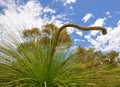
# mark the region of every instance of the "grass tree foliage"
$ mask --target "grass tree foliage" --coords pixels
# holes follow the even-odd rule
[[[86,49],[82,47],[78,47],[77,52],[73,53],[68,56],[66,56],[66,48],[69,48],[71,44],[71,40],[69,35],[68,35],[66,31],[62,31],[68,27],[73,27],[82,30],[102,30],[102,34],[106,34],[106,32],[105,28],[101,27],[84,27],[73,24],[66,24],[59,28],[53,24],[48,24],[43,26],[41,32],[38,28],[34,28],[30,30],[24,30],[23,33],[23,37],[28,39],[23,43],[19,43],[19,45],[17,44],[18,48],[15,48],[6,44],[0,46],[0,59],[4,59],[4,60],[0,65],[0,87],[119,87],[120,85],[120,69],[119,65],[120,63],[118,53],[114,51],[110,52],[111,53],[104,54],[100,51],[96,51],[95,52],[93,48]],[[43,37],[42,33],[47,34],[47,36]]]

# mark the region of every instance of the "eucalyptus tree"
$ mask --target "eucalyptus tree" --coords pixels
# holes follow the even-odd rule
[[[21,50],[23,48],[24,50],[26,46],[27,48],[26,44],[27,46],[28,44],[32,46],[34,46],[36,44],[41,44],[45,47],[51,46],[50,45],[50,43],[52,47],[52,43],[53,45],[55,39],[53,39],[57,37],[55,36],[59,29],[57,26],[51,23],[52,24],[47,24],[42,26],[41,29],[37,28],[27,29],[23,30],[23,38],[27,39],[21,44],[20,45],[18,48],[18,50]],[[72,41],[69,34],[68,34],[66,30],[64,30],[61,34],[59,40],[58,38],[57,49],[66,48],[64,47],[68,48],[72,45]]]

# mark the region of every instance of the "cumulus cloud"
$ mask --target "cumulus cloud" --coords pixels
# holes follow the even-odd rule
[[[85,15],[82,20],[83,21],[86,23],[92,16],[93,18],[93,14],[89,13]]]
[[[51,22],[56,24],[57,25],[61,25],[65,23],[65,21],[61,20],[65,18],[65,15],[61,14],[57,15],[55,10],[48,7],[43,8],[40,3],[36,0],[32,0],[28,1],[25,3],[18,2],[21,0],[14,1],[16,0],[0,0],[0,7],[3,7],[3,13],[0,13],[0,31],[3,31],[1,32],[0,33],[0,39],[1,41],[5,40],[3,41],[8,41],[10,36],[12,35],[14,38],[16,35],[16,38],[20,38],[20,32],[24,29],[29,29],[33,27],[36,27],[41,28],[41,26],[47,23],[51,23]],[[46,14],[48,13],[52,14],[51,16]]]
[[[78,31],[75,33],[78,34],[80,36],[84,35],[81,33],[83,32]]]
[[[107,19],[105,18],[99,18],[94,22],[95,23],[90,26],[103,26],[105,22],[103,22]]]
[[[103,26],[105,22],[103,22],[107,19],[105,18],[99,18],[90,26]],[[90,34],[92,36],[96,36],[100,31],[91,31]]]
[[[106,35],[99,34],[96,38],[94,37],[93,39],[92,35],[94,35],[90,33],[89,35],[84,36],[84,39],[85,37],[88,41],[89,42],[90,42],[92,47],[96,48],[96,50],[101,50],[107,52],[108,51],[112,51],[112,50],[120,52],[119,48],[120,50],[120,34],[119,36],[120,32],[120,19],[117,24],[117,27],[112,27],[114,28],[110,27],[106,27],[106,28],[108,32]],[[102,18],[101,20],[103,20]],[[102,22],[101,24],[103,24]]]
[[[100,43],[104,43],[102,42],[106,40],[104,39],[105,37],[101,35],[102,36],[98,36],[96,37],[98,38],[94,39],[95,38],[97,34],[99,34],[100,31],[91,31],[89,34],[84,36],[84,39],[85,37],[88,41],[89,42],[90,42],[92,46],[98,50],[102,50],[101,49],[103,46],[104,45]],[[90,26],[103,26],[104,24],[104,20],[105,22],[106,18],[99,18]]]
[[[63,5],[71,4],[76,2],[76,0],[63,0],[61,1],[65,4]]]

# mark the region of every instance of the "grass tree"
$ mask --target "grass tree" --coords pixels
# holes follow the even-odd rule
[[[59,45],[59,44],[65,45],[61,42],[61,43],[58,42],[61,40],[64,40],[60,38],[64,38],[64,34],[64,33],[61,32],[68,27],[72,27],[76,28],[80,30],[87,30],[85,31],[94,30],[101,30],[104,35],[107,33],[106,29],[102,27],[84,27],[73,24],[66,24],[58,28],[52,25],[48,25],[44,26],[44,32],[48,32],[49,28],[54,30],[54,28],[58,29],[54,31],[57,31],[53,33],[53,37],[46,42],[44,39],[42,43],[40,38],[38,42],[34,40],[29,42],[20,43],[17,48],[12,47],[8,45],[0,46],[0,58],[4,59],[4,63],[0,63],[0,87],[116,87],[120,86],[119,81],[120,83],[119,77],[117,74],[120,72],[119,67],[116,66],[114,69],[111,69],[104,67],[104,63],[101,62],[103,61],[97,58],[99,57],[103,57],[102,53],[101,52],[96,53],[95,54],[93,49],[85,50],[87,49],[79,48],[78,51],[74,54],[67,56],[66,57],[66,53],[65,49],[58,49]],[[38,30],[35,27],[35,32],[33,33],[40,34]],[[26,36],[29,32],[31,33],[33,31],[30,31],[27,33],[24,32]],[[45,43],[47,43],[47,46],[44,46]],[[112,51],[112,53],[113,57],[114,55]],[[50,31],[49,35],[52,32]],[[63,36],[60,36],[62,33]],[[98,53],[101,53],[99,56]],[[81,58],[80,54],[81,55],[83,56]],[[116,52],[115,56],[117,56]],[[107,58],[106,55],[105,58]],[[61,51],[58,50],[63,50]],[[111,80],[108,79],[110,78]]]

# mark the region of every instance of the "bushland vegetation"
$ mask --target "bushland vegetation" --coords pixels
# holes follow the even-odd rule
[[[7,44],[1,45],[0,48],[0,87],[120,87],[120,60],[119,53],[115,51],[112,51],[107,53],[103,53],[101,50],[97,51],[93,48],[86,49],[80,45],[73,53],[70,49],[72,45],[72,41],[69,34],[67,33],[66,28],[69,27],[73,27],[82,30],[102,30],[102,33],[105,34],[107,33],[106,29],[102,27],[84,27],[73,24],[66,24],[59,28],[56,25],[52,24],[47,24],[42,27],[42,29],[35,28],[29,29],[24,29],[22,37],[23,35],[24,42],[18,44],[17,42],[16,47],[11,46]]]

